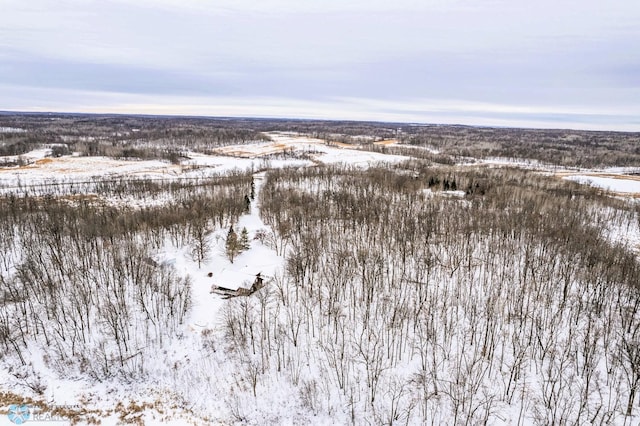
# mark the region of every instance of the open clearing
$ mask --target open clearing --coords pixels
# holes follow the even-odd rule
[[[604,189],[608,191],[620,194],[637,196],[640,195],[640,177],[622,174],[607,174],[589,173],[587,174],[578,174],[564,175],[564,179],[570,180]]]

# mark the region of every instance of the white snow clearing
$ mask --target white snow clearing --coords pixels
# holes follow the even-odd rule
[[[628,195],[640,194],[640,177],[636,176],[605,174],[607,175],[587,174],[575,175],[565,176],[564,179],[570,180],[600,188],[613,192]]]
[[[219,229],[209,235],[208,240],[211,246],[210,255],[200,266],[191,257],[187,247],[179,250],[169,244],[164,252],[159,253],[157,259],[159,263],[172,265],[183,277],[190,276],[192,283],[194,305],[191,310],[190,329],[199,332],[208,328],[216,328],[220,319],[218,313],[221,306],[225,302],[219,297],[210,293],[212,284],[234,289],[241,287],[249,288],[259,272],[267,281],[276,274],[285,259],[260,242],[254,239],[258,231],[270,233],[270,228],[264,224],[260,217],[259,208],[254,200],[249,214],[241,216],[235,228],[238,233],[245,227],[248,231],[251,244],[251,248],[239,254],[232,264],[225,255],[225,240],[228,229]],[[259,193],[265,173],[256,173],[255,178],[255,191]]]
[[[31,151],[22,155],[4,156],[0,156],[0,171],[4,167],[9,167],[15,164],[31,164],[43,159],[51,155],[52,150],[49,148],[44,148]]]

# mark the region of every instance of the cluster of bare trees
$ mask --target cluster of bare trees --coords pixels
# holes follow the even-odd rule
[[[296,403],[317,414],[340,415],[357,424],[484,424],[499,421],[512,424],[610,424],[640,413],[637,387],[640,382],[640,270],[636,256],[628,246],[611,239],[612,228],[637,230],[638,215],[632,207],[571,183],[516,170],[433,169],[417,162],[395,169],[376,168],[365,171],[324,167],[270,172],[260,195],[263,219],[276,231],[275,243],[288,248],[286,270],[253,298],[229,301],[224,321],[230,349],[241,362],[246,394],[259,395],[287,383],[300,395]],[[468,193],[462,200],[427,191],[430,182],[453,180]]]
[[[93,197],[47,196],[22,194],[3,197],[0,203],[0,345],[5,362],[10,365],[30,364],[29,347],[39,345],[46,348],[46,363],[65,377],[79,374],[98,380],[120,376],[127,380],[147,374],[145,364],[162,345],[182,334],[184,321],[191,304],[191,288],[189,277],[179,277],[172,266],[154,260],[155,253],[169,243],[177,247],[191,247],[199,261],[208,255],[207,233],[212,229],[234,223],[247,207],[242,196],[250,191],[251,175],[233,174],[225,177],[181,182],[138,181],[119,180],[95,183]],[[135,208],[114,204],[118,193],[139,199],[141,207]],[[163,197],[163,203],[145,203],[152,199]]]
[[[197,118],[159,117],[145,117],[73,114],[46,115],[0,114],[0,126],[8,130],[0,132],[0,156],[19,155],[44,146],[52,146],[58,155],[75,152],[90,156],[106,156],[120,158],[164,159],[177,162],[187,150],[204,152],[212,148],[226,145],[268,140],[267,136],[254,129],[242,120],[228,120]]]

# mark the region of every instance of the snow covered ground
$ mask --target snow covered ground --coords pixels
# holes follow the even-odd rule
[[[232,264],[225,255],[225,240],[228,230],[220,228],[208,237],[211,246],[210,255],[200,267],[191,257],[187,247],[180,249],[168,245],[165,251],[159,253],[157,259],[159,263],[173,265],[182,276],[190,276],[194,292],[193,296],[194,304],[191,312],[190,327],[193,331],[200,331],[207,328],[215,328],[219,320],[218,312],[222,304],[227,303],[219,297],[210,293],[210,289],[213,284],[235,289],[239,287],[250,287],[258,273],[267,279],[274,276],[284,260],[283,256],[278,256],[274,250],[253,239],[258,231],[269,233],[271,229],[264,224],[260,216],[259,207],[254,200],[249,214],[241,216],[235,228],[238,234],[246,227],[252,241],[250,249],[239,254]],[[259,193],[265,173],[261,172],[254,175],[256,193]]]
[[[159,263],[172,266],[180,276],[191,278],[193,304],[180,341],[171,342],[146,368],[154,374],[153,382],[122,387],[118,382],[92,383],[79,380],[59,379],[56,373],[48,370],[43,361],[44,353],[36,347],[31,348],[34,369],[40,372],[47,384],[46,399],[50,406],[87,404],[99,410],[103,425],[118,425],[125,421],[113,409],[119,401],[127,407],[131,392],[135,390],[135,404],[150,404],[140,413],[139,424],[220,424],[234,418],[228,402],[234,399],[231,391],[227,399],[223,394],[243,380],[226,360],[223,327],[225,305],[230,302],[210,292],[213,284],[230,288],[249,287],[259,272],[268,282],[277,277],[285,267],[285,259],[270,246],[253,238],[259,233],[270,234],[271,230],[261,219],[258,202],[253,200],[249,213],[241,216],[235,227],[237,232],[247,229],[251,243],[250,248],[237,256],[232,264],[225,254],[225,240],[228,229],[215,229],[207,237],[209,254],[199,266],[188,246],[177,248],[168,241],[153,259]],[[20,167],[0,168],[0,192],[6,193],[37,186],[62,185],[112,178],[148,178],[166,180],[201,178],[227,173],[234,170],[257,171],[254,175],[256,193],[260,192],[265,174],[262,170],[271,168],[312,166],[316,164],[346,163],[359,167],[367,167],[377,162],[400,163],[408,158],[365,151],[343,146],[329,145],[320,140],[285,133],[271,133],[272,142],[224,147],[216,150],[217,156],[189,152],[189,158],[177,166],[161,161],[116,160],[104,157],[73,157],[49,158],[50,150],[38,150],[22,156],[32,164]],[[579,174],[563,178],[625,194],[640,194],[640,179],[607,175]],[[296,397],[283,388],[282,392],[259,395],[262,399],[261,411],[273,418],[279,410],[290,409],[289,400]],[[487,164],[537,167],[537,163],[515,162],[492,159]],[[212,356],[201,353],[204,341],[217,348]],[[0,383],[11,383],[12,377],[0,370]],[[331,424],[335,419],[316,417],[314,424]],[[464,191],[448,191],[441,194],[453,197],[464,197]],[[0,426],[13,424],[5,415],[0,415]],[[305,154],[300,156],[268,158],[274,154]],[[66,421],[46,423],[53,425],[67,425]],[[246,411],[259,409],[255,407],[242,407]]]
[[[507,166],[511,166],[525,168],[533,168],[550,167],[543,164],[536,160],[530,160],[510,158],[500,157],[489,157],[482,160],[482,163],[490,165]]]
[[[286,167],[301,167],[323,164],[345,163],[359,167],[367,167],[376,163],[400,163],[409,157],[371,152],[359,149],[358,145],[353,145],[333,143],[329,144],[322,140],[284,132],[272,132],[268,134],[273,141],[220,147],[210,155],[192,152],[188,153],[188,158],[177,164],[154,160],[121,160],[104,157],[91,157],[65,156],[51,159],[51,148],[38,149],[20,156],[0,157],[0,193],[18,192],[30,188],[36,188],[40,192],[47,192],[46,186],[55,186],[58,193],[61,186],[110,178],[142,178],[166,180],[205,178],[230,172],[234,170],[252,171]],[[628,174],[638,170],[627,168],[612,168],[604,170],[561,171],[535,161],[518,160],[503,158],[487,158],[481,163],[491,166],[510,166],[556,173],[566,179],[602,188],[616,193],[629,195],[640,194],[640,178]],[[437,151],[422,147],[398,144],[393,140],[382,142],[392,145],[422,149],[437,153]],[[19,161],[27,162],[24,166],[1,167],[2,164],[14,164]]]
[[[377,162],[400,162],[408,159],[407,157],[369,152],[359,150],[357,145],[352,145],[334,142],[328,143],[324,140],[280,132],[272,132],[268,134],[273,141],[248,145],[238,145],[228,146],[216,149],[215,152],[245,158],[256,158],[281,153],[301,153],[306,155],[316,162],[328,164],[333,163],[346,163],[364,166]]]
[[[640,194],[640,177],[624,175],[615,175],[609,174],[603,175],[590,174],[586,175],[574,175],[566,176],[565,179],[570,180],[604,189],[610,191],[622,194]]]
[[[247,171],[286,167],[300,167],[323,163],[327,164],[344,163],[360,167],[367,167],[378,162],[396,163],[409,159],[402,156],[388,155],[359,150],[355,147],[350,148],[331,146],[318,139],[288,134],[271,133],[272,142],[228,146],[217,149],[213,155],[190,152],[187,159],[178,164],[155,160],[121,160],[104,157],[91,157],[65,156],[57,158],[50,158],[51,149],[39,149],[20,156],[0,157],[0,193],[17,193],[30,188],[34,189],[39,193],[47,193],[46,186],[55,187],[57,194],[62,186],[80,183],[87,183],[109,178],[154,179],[167,180],[205,178],[226,173],[235,170]],[[273,154],[288,153],[304,154],[304,158],[285,157],[267,158]],[[2,164],[15,164],[21,157],[28,165],[20,166],[1,167]]]
[[[217,375],[211,373],[213,368],[225,369],[224,335],[220,325],[224,319],[220,311],[228,302],[210,291],[213,284],[229,288],[250,287],[259,272],[267,283],[282,270],[284,259],[276,251],[254,238],[258,232],[268,235],[272,231],[261,219],[257,196],[246,215],[241,216],[235,227],[239,234],[244,227],[249,233],[250,247],[230,262],[225,253],[225,239],[228,229],[216,229],[207,236],[209,254],[199,266],[188,246],[176,247],[168,241],[154,258],[157,263],[174,267],[178,274],[191,280],[193,303],[180,340],[169,342],[161,354],[147,362],[152,378],[149,383],[127,385],[126,390],[116,382],[91,383],[80,380],[61,379],[45,364],[46,352],[32,344],[30,348],[33,369],[47,386],[44,398],[49,407],[91,407],[104,426],[123,424],[123,416],[132,402],[139,406],[147,404],[141,413],[135,412],[125,420],[138,419],[138,424],[151,425],[220,424],[232,416],[220,395],[232,386],[233,370]],[[217,360],[201,353],[202,343],[208,339],[221,347]],[[0,369],[0,382],[3,388],[15,386],[15,377]],[[266,172],[257,172],[254,177],[256,195],[258,195]],[[0,415],[0,426],[13,424],[6,415]],[[52,425],[69,425],[69,421],[46,421]],[[182,408],[184,395],[189,397],[189,409]],[[203,388],[210,388],[209,394],[194,394],[192,391],[201,392]],[[184,376],[175,375],[178,364]],[[198,386],[189,387],[195,380],[202,381]],[[39,415],[43,417],[52,415],[46,410]],[[29,421],[35,423],[36,410]],[[119,402],[124,406],[114,410]],[[130,399],[133,388],[136,396]],[[210,398],[221,398],[217,402]]]
[[[46,157],[51,155],[52,150],[49,148],[42,148],[20,155],[4,156],[0,156],[0,169],[1,171],[3,166],[17,164],[21,162],[27,164],[31,164]]]
[[[26,130],[21,128],[7,127],[0,127],[0,133],[21,133],[26,132]]]
[[[246,227],[251,246],[230,262],[225,253],[225,241],[228,229],[215,229],[207,235],[208,255],[199,266],[189,246],[176,247],[169,241],[153,257],[157,263],[172,266],[180,276],[191,279],[193,304],[180,339],[169,342],[157,356],[146,361],[146,369],[152,378],[147,383],[131,383],[124,387],[116,380],[99,383],[77,379],[63,379],[45,363],[46,351],[34,345],[30,346],[32,370],[46,386],[44,400],[49,407],[72,406],[91,407],[103,425],[114,425],[137,419],[138,424],[222,424],[233,418],[226,392],[234,387],[238,379],[235,364],[226,361],[223,308],[230,302],[210,292],[213,284],[229,288],[250,287],[258,273],[268,282],[280,274],[284,266],[284,257],[262,241],[255,239],[256,234],[271,235],[271,229],[263,223],[257,201],[253,201],[249,213],[242,216],[234,226],[238,233]],[[204,178],[228,173],[235,170],[255,171],[254,178],[256,194],[260,191],[265,174],[263,170],[271,168],[312,166],[321,163],[345,163],[358,167],[367,167],[378,162],[401,162],[407,158],[327,145],[320,141],[298,136],[271,134],[274,143],[243,145],[244,155],[229,156],[236,147],[227,147],[218,156],[193,153],[179,165],[162,161],[120,160],[103,157],[65,156],[52,159],[50,149],[37,150],[20,157],[28,163],[23,166],[0,167],[0,193],[62,194],[80,189],[91,191],[91,185],[106,179],[155,179],[164,181]],[[277,417],[293,396],[287,393],[263,395],[272,417]],[[24,394],[29,388],[16,383],[16,376],[0,369],[0,383],[3,389],[14,390],[16,394]],[[300,158],[282,156],[268,159],[269,154],[283,153],[288,150],[306,154]],[[213,356],[201,353],[204,341],[217,347]],[[143,411],[127,414],[127,410],[135,405],[144,407]],[[6,415],[0,415],[0,425],[13,424]],[[65,425],[70,423],[64,420],[47,422],[52,425]],[[125,198],[118,201],[131,206],[136,202]],[[330,424],[333,420],[316,418],[319,423]],[[11,395],[0,403],[9,407]],[[221,374],[210,374],[218,368]]]

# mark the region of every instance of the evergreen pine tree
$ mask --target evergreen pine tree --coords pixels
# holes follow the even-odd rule
[[[252,176],[251,184],[251,188],[250,199],[253,200],[255,199],[255,184],[254,179]]]
[[[249,237],[246,227],[243,227],[241,234],[239,244],[242,251],[246,250],[250,248]]]

